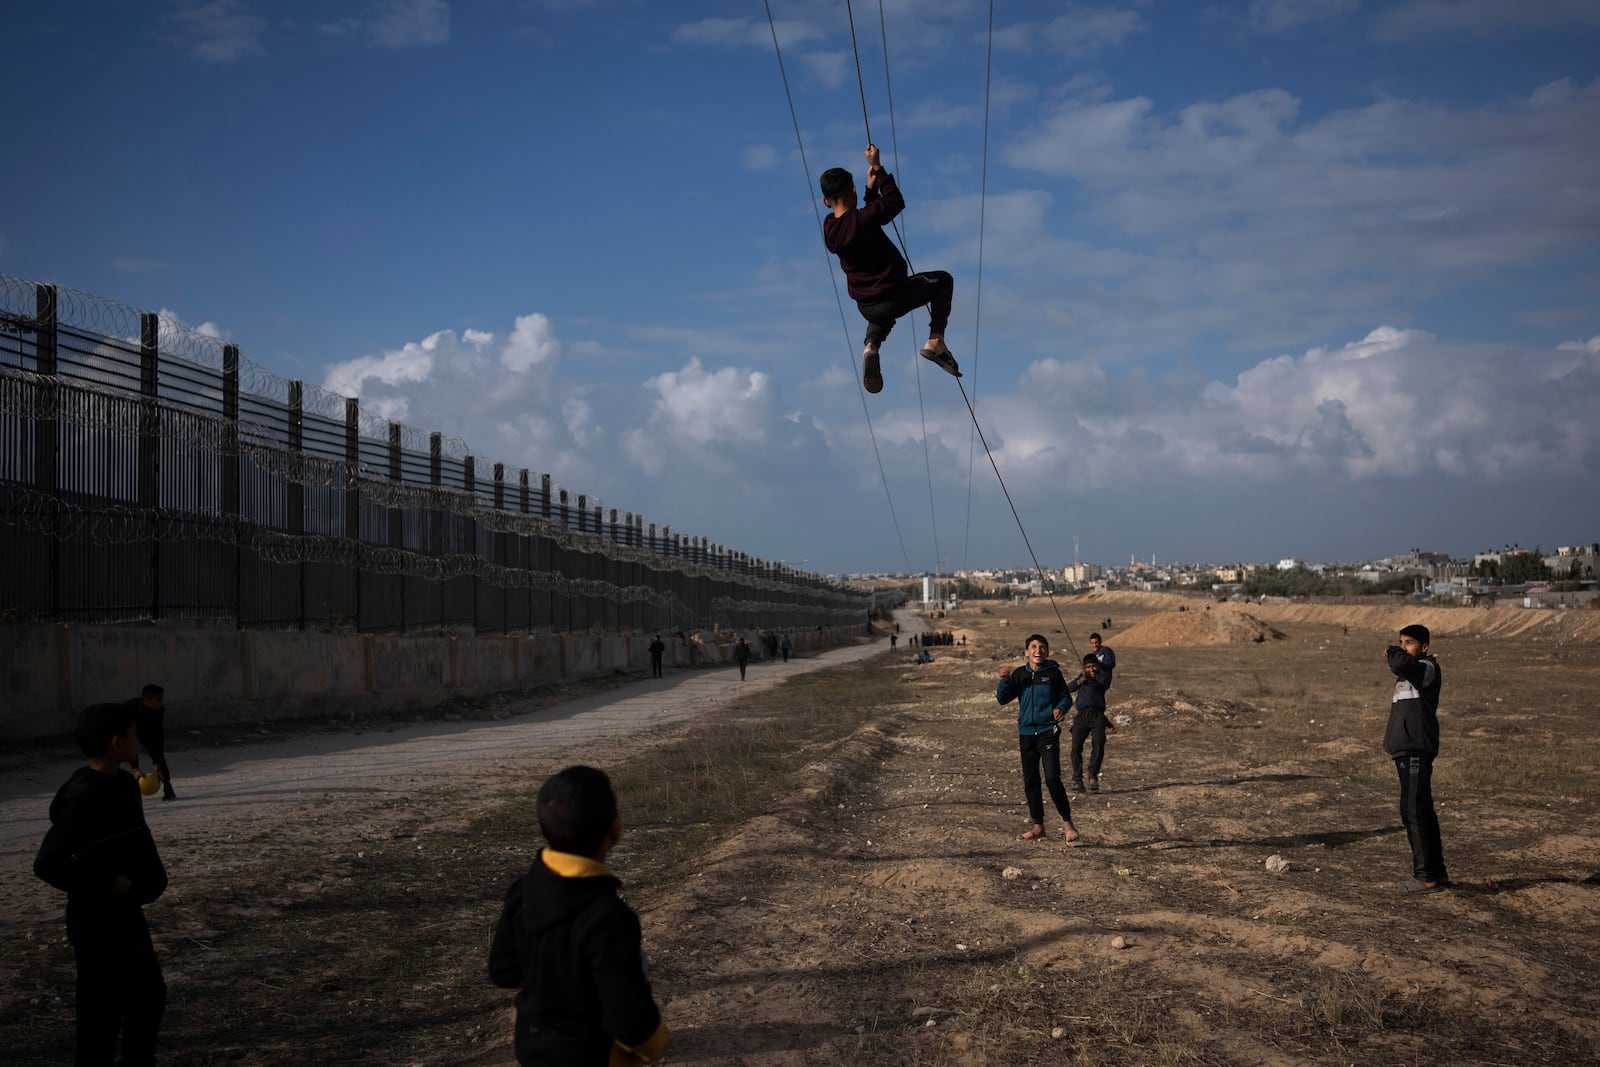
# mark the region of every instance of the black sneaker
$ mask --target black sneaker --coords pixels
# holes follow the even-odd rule
[[[1076,792],[1081,793],[1085,792],[1085,787],[1083,781],[1079,780],[1074,780],[1071,784],[1071,789]]]
[[[863,385],[867,392],[874,394],[881,392],[883,384],[878,350],[874,349],[865,353],[863,359],[864,368],[863,373]]]
[[[962,374],[954,357],[948,350],[941,352],[936,352],[925,347],[920,351],[921,356],[936,364],[954,377],[961,378]]]
[[[1097,778],[1089,780],[1088,789],[1089,793],[1099,793],[1100,789],[1099,782]]]

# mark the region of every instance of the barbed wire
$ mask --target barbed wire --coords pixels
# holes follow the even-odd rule
[[[54,377],[7,367],[0,370],[0,414],[29,422],[54,420],[125,440],[130,447],[153,428],[164,440],[175,442],[193,454],[205,453],[221,462],[236,456],[270,479],[310,490],[353,491],[365,502],[388,509],[440,512],[471,520],[490,532],[545,539],[563,548],[690,574],[735,580],[744,585],[852,603],[861,595],[836,587],[798,583],[701,564],[606,537],[604,531],[575,530],[532,513],[487,506],[479,493],[456,487],[395,481],[386,469],[281,447],[282,430],[244,419],[236,420],[167,404],[141,394],[65,383]],[[586,521],[604,506],[591,503],[581,512]],[[630,538],[638,533],[636,526],[622,525]],[[569,518],[580,514],[574,505],[565,506]],[[520,484],[505,487],[520,496]],[[552,499],[562,490],[552,486]],[[550,503],[558,513],[564,505]]]
[[[0,509],[9,524],[60,541],[103,546],[159,542],[165,544],[199,540],[250,550],[265,562],[283,565],[332,564],[375,575],[395,576],[439,582],[472,577],[498,589],[546,592],[571,598],[597,598],[623,606],[645,605],[666,610],[683,619],[694,615],[691,606],[672,591],[641,584],[623,586],[603,579],[571,576],[554,569],[509,567],[469,553],[432,555],[330,535],[283,533],[222,515],[173,514],[157,509],[114,504],[86,507],[10,482],[0,482]],[[783,601],[751,601],[721,596],[712,600],[713,607],[744,611],[762,609],[817,618],[856,619],[863,604],[833,607]],[[727,576],[705,572],[704,577],[723,578]]]

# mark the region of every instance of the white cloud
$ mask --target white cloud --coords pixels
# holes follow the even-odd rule
[[[779,154],[773,146],[764,144],[747,146],[741,150],[740,157],[741,164],[746,170],[757,171],[773,169],[779,163]]]
[[[1346,328],[1361,318],[1398,316],[1410,302],[1483,282],[1487,273],[1586,253],[1600,242],[1600,89],[1564,81],[1540,87],[1523,99],[1466,109],[1394,99],[1311,117],[1282,89],[1264,89],[1163,114],[1147,97],[1066,99],[1014,139],[1004,158],[1021,168],[1076,181],[1052,200],[1081,210],[1100,234],[1101,249],[1047,237],[1063,228],[1060,206],[1022,220],[1042,237],[1007,232],[1003,208],[989,249],[996,263],[1029,268],[996,297],[1029,302],[1040,319],[1064,322],[1073,348],[1114,341],[1136,353],[1176,348],[1212,331],[1244,351]],[[1069,289],[1036,280],[1066,275],[1082,282]],[[1138,268],[1105,274],[1114,256]]]
[[[1148,21],[1137,11],[1070,4],[1065,12],[1046,22],[1018,22],[995,29],[992,43],[997,50],[1027,52],[1041,51],[1079,58],[1104,49],[1120,47],[1126,37],[1148,29]]]
[[[1600,28],[1600,5],[1590,0],[1540,0],[1530,3],[1523,0],[1403,0],[1380,15],[1379,36],[1388,40],[1462,33],[1483,36],[1509,30],[1582,31]]]
[[[261,38],[267,26],[266,19],[252,13],[242,0],[211,0],[203,3],[182,3],[168,17],[179,44],[197,58],[211,63],[228,63],[246,55],[263,53]]]
[[[330,391],[345,396],[362,397],[369,382],[391,386],[428,381],[434,368],[435,354],[443,347],[447,352],[455,347],[456,337],[452,331],[441,331],[430,335],[420,342],[407,343],[400,349],[387,352],[380,356],[364,356],[330,366],[324,378],[324,387]]]
[[[1361,5],[1361,0],[1252,0],[1243,19],[1251,26],[1266,33],[1280,33],[1316,23],[1335,20],[1356,11]]]
[[[681,43],[715,47],[769,49],[773,47],[772,33],[776,30],[779,48],[787,49],[823,39],[825,35],[821,27],[813,22],[777,19],[771,25],[765,20],[752,17],[708,17],[680,25],[672,31],[672,40]]]
[[[850,52],[840,51],[819,51],[802,54],[799,58],[799,63],[806,72],[823,87],[836,90],[849,83],[854,76],[853,60]]]
[[[1337,486],[1402,475],[1422,481],[1441,478],[1477,480],[1481,486],[1513,483],[1520,478],[1582,477],[1600,457],[1600,431],[1584,413],[1600,406],[1600,363],[1518,346],[1444,342],[1424,331],[1378,327],[1356,342],[1263,360],[1231,382],[1191,382],[1179,373],[1164,382],[1095,381],[1095,368],[1047,361],[1030,368],[1029,387],[1046,395],[1081,396],[1086,402],[1068,406],[1074,425],[1066,431],[1084,477],[1102,489],[1119,480],[1152,486],[1188,481],[1196,485],[1285,484],[1317,477]],[[1010,436],[1023,420],[1007,419],[1004,461],[1020,469],[1048,449],[1049,434],[1021,431],[1015,444]]]
[[[451,10],[446,0],[380,0],[368,27],[369,36],[375,45],[395,49],[442,45],[449,41]]]
[[[524,373],[533,368],[554,360],[560,352],[561,344],[548,317],[542,314],[535,313],[517,317],[514,329],[500,355],[500,362],[507,369],[515,373]]]

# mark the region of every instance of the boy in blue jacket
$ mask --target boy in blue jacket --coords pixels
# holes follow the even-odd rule
[[[613,1067],[652,1062],[665,1055],[670,1035],[655,1003],[646,971],[639,918],[616,894],[621,883],[602,862],[623,833],[616,797],[603,770],[573,765],[547,780],[538,793],[537,816],[548,847],[539,850],[528,873],[511,886],[494,933],[488,961],[489,978],[498,986],[517,989],[514,1049],[519,1064],[558,1064],[576,1067]]]
[[[1417,623],[1400,629],[1398,644],[1385,648],[1385,663],[1396,679],[1383,745],[1396,764],[1400,788],[1399,814],[1406,828],[1413,857],[1413,877],[1399,886],[1406,893],[1435,893],[1450,887],[1442,850],[1440,829],[1431,792],[1432,767],[1439,750],[1440,734],[1437,713],[1442,677],[1437,659],[1428,653],[1431,634],[1426,626]]]
[[[1061,780],[1059,735],[1067,693],[1066,683],[1056,662],[1048,658],[1049,642],[1042,634],[1031,634],[1025,642],[1026,663],[1013,669],[1001,668],[996,694],[997,702],[1003,706],[1016,699],[1020,757],[1026,801],[1033,826],[1022,836],[1024,840],[1036,840],[1044,837],[1040,766],[1054,806],[1064,823],[1065,838],[1068,843],[1077,842],[1081,836],[1072,822],[1070,804]]]
[[[75,738],[88,760],[59,789],[50,806],[50,824],[34,863],[35,875],[67,894],[65,924],[76,962],[76,1064],[111,1066],[121,1036],[121,1064],[137,1067],[154,1063],[157,1038],[166,1000],[166,987],[142,908],[162,895],[169,880],[144,817],[142,797],[134,776],[121,768],[137,761],[139,745],[136,710],[124,704],[106,703],[86,707],[75,723]]]

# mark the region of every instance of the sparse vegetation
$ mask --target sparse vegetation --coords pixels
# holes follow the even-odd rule
[[[1377,653],[1389,630],[1277,620],[1287,637],[1261,646],[1122,648],[1111,708],[1132,718],[1110,741],[1102,795],[1072,798],[1085,845],[1025,844],[1011,716],[992,702],[993,675],[1027,631],[1057,628],[1047,603],[989,616],[975,610],[945,620],[972,636],[919,668],[899,653],[802,677],[655,737],[613,736],[572,751],[510,748],[485,765],[419,779],[411,796],[377,802],[356,793],[310,801],[297,819],[254,828],[243,840],[163,840],[175,882],[151,913],[172,994],[162,1047],[172,1064],[369,1063],[510,1064],[508,996],[483,981],[483,955],[501,891],[527,865],[536,842],[528,796],[541,776],[578,757],[608,767],[620,787],[628,833],[613,860],[643,918],[658,991],[685,1059],[704,1064],[1114,1064],[1587,1062],[1595,1058],[1600,971],[1589,948],[1600,934],[1592,827],[1600,807],[1600,644],[1513,637],[1435,641],[1446,671],[1445,745],[1435,782],[1456,891],[1411,901],[1383,888],[1408,873],[1408,852],[1394,813],[1393,771],[1378,748],[1389,692]],[[58,900],[26,887],[4,973],[0,1034],[10,1063],[61,1063],[70,1044],[71,954],[61,937]],[[1063,602],[1071,635],[1099,626],[1102,604]],[[1125,629],[1145,612],[1122,599],[1113,612]],[[1275,854],[1289,864],[1280,875],[1263,866]]]

